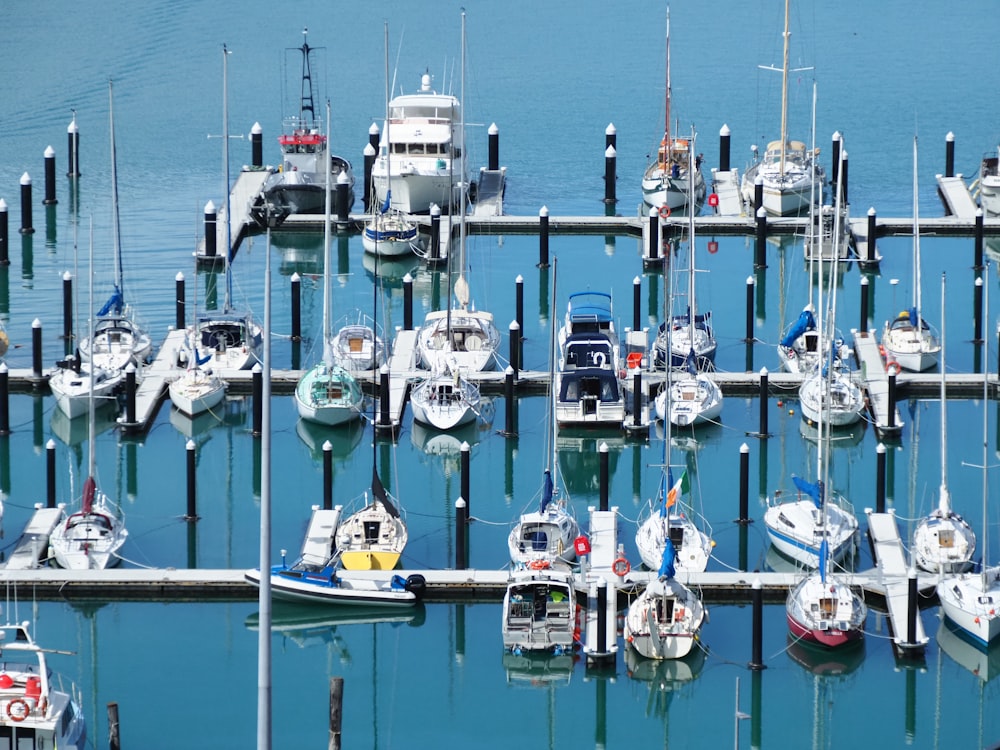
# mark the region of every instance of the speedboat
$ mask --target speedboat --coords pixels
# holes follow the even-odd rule
[[[625,396],[615,371],[604,367],[586,367],[572,370],[562,370],[556,374],[555,418],[559,427],[621,427],[625,418]]]
[[[64,686],[69,685],[61,676],[53,674],[47,665],[46,656],[47,650],[38,645],[31,636],[28,622],[0,625],[0,658],[2,665],[0,676],[0,705],[4,706],[4,715],[0,727],[0,738],[6,748],[58,748],[62,750],[83,750],[88,747],[85,717],[74,690],[66,692]]]
[[[570,294],[564,321],[558,333],[559,363],[560,369],[587,367],[592,366],[606,368],[616,372],[620,369],[620,340],[614,323],[611,294],[602,292],[587,291]],[[578,354],[573,357],[573,349],[588,341],[606,342],[610,349],[610,357],[606,355],[602,358],[595,349],[591,355],[592,359],[588,362]]]

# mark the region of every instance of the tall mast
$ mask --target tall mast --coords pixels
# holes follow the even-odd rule
[[[330,278],[331,274],[331,219],[331,170],[327,168],[325,182],[324,237],[323,303],[323,361],[329,365],[333,360],[330,342],[331,336],[331,319],[332,307]],[[329,141],[330,115],[330,103],[327,99],[326,106],[326,124],[327,138]]]
[[[465,126],[465,118],[464,114],[465,100],[466,35],[466,15],[463,9],[461,16],[461,49],[460,116],[460,145],[463,169],[459,177],[461,184],[459,192],[460,234],[460,255],[459,278],[456,282],[455,287],[456,296],[460,305],[463,310],[467,308],[469,301],[469,293],[468,284],[465,278],[466,248],[466,174],[464,166],[466,157]]]
[[[982,542],[983,555],[981,563],[981,588],[985,592],[988,586],[987,561],[989,546],[987,534],[989,526],[987,515],[988,482],[987,478],[988,466],[988,413],[987,406],[989,402],[989,366],[983,366],[983,451],[982,514],[983,521]],[[988,320],[988,277],[989,265],[987,264],[983,272],[984,307],[984,317]],[[988,363],[988,344],[989,336],[983,336],[983,361]],[[942,356],[944,350],[942,345]],[[942,363],[942,373],[944,368]]]
[[[109,79],[109,120],[111,163],[112,201],[112,224],[114,248],[114,280],[116,291],[124,298],[122,274],[120,225],[117,174],[116,141],[115,137],[113,107],[113,81]]]
[[[789,60],[789,41],[790,37],[789,26],[789,10],[790,0],[785,0],[785,15],[783,39],[782,97],[781,124],[780,165],[780,173],[784,176],[785,166],[785,155],[787,132],[787,103]]]
[[[939,494],[939,511],[947,514],[950,510],[950,497],[947,484],[947,409],[945,379],[946,375],[945,352],[944,344],[945,336],[945,298],[946,280],[945,273],[942,272],[941,281],[941,339],[942,343],[940,363],[941,367],[940,396],[941,422],[940,432],[941,436],[941,482]]]
[[[914,135],[913,148],[913,253],[913,293],[914,307],[917,320],[910,322],[919,333],[921,329],[922,311],[921,306],[920,249],[919,216],[918,175],[918,138]]]
[[[670,13],[668,6],[666,18],[666,79],[664,144],[667,150],[665,154],[665,158],[669,159],[671,146],[671,134],[670,130],[671,114],[671,93],[670,56]]]
[[[231,229],[232,224],[231,217],[229,146],[228,97],[228,56],[230,52],[224,43],[223,48],[223,129],[222,133],[224,170],[224,191],[226,203],[226,219],[225,226],[226,248],[226,284],[224,304],[224,311],[229,313],[231,302],[231,272],[232,252]]]

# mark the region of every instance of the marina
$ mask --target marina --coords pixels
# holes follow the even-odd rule
[[[0,368],[0,572],[5,622],[28,621],[53,670],[72,679],[90,746],[104,746],[120,730],[124,747],[253,746],[260,621],[269,618],[275,747],[332,744],[331,679],[342,678],[344,747],[426,747],[471,740],[478,746],[833,747],[856,741],[893,747],[988,746],[998,741],[996,649],[978,649],[955,634],[941,615],[933,572],[911,573],[914,527],[937,506],[943,463],[949,466],[951,502],[981,539],[973,563],[998,560],[994,503],[979,505],[982,474],[994,479],[1000,427],[997,312],[1000,219],[978,214],[983,154],[996,156],[995,69],[969,76],[955,48],[991,44],[987,2],[947,9],[930,30],[912,9],[794,5],[790,65],[816,67],[789,78],[789,133],[802,138],[813,81],[818,80],[818,159],[832,181],[841,145],[851,152],[846,221],[851,245],[836,274],[837,320],[851,380],[866,392],[862,419],[829,435],[829,485],[852,502],[861,530],[835,574],[867,604],[862,643],[824,652],[791,635],[783,604],[806,573],[771,546],[763,518],[773,499],[801,494],[797,480],[816,481],[821,442],[797,395],[806,375],[782,371],[777,343],[831,267],[804,261],[805,217],[759,217],[739,190],[751,153],[777,131],[777,77],[756,67],[781,54],[781,3],[738,5],[710,25],[703,8],[674,6],[668,79],[683,139],[694,125],[707,194],[699,216],[644,204],[640,181],[663,133],[663,8],[537,7],[530,22],[502,7],[470,8],[463,156],[477,195],[466,218],[419,212],[420,252],[376,259],[361,236],[375,215],[363,188],[393,94],[411,94],[427,73],[434,91],[458,94],[459,6],[338,7],[335,15],[286,13],[253,1],[239,12],[191,0],[145,18],[57,3],[11,9],[6,48],[13,80],[0,141],[0,332],[9,345]],[[348,597],[393,588],[392,576],[424,578],[423,596],[404,607],[278,602],[265,614],[246,572],[260,566],[261,508],[271,507],[269,566],[291,567],[318,504],[346,507],[372,491],[373,464],[405,518],[409,539],[393,571],[335,570]],[[113,76],[122,258],[130,301],[153,342],[153,357],[122,380],[117,403],[100,406],[91,438],[86,417],[70,418],[56,406],[47,379],[92,327],[84,300],[89,275],[101,300],[113,287],[107,77]],[[577,627],[560,629],[560,654],[532,653],[532,638],[503,631],[504,598],[513,583],[508,534],[526,509],[537,509],[548,465],[584,539],[572,577]],[[705,517],[711,536],[707,569],[673,576],[699,599],[707,613],[684,659],[646,659],[625,639],[645,623],[622,618],[659,573],[641,560],[634,533],[657,497],[687,484],[684,510]],[[298,47],[307,24],[319,90],[333,97],[329,139],[357,177],[353,208],[333,208],[328,256],[321,213],[295,214],[267,228],[258,197],[277,174],[282,117],[298,108]],[[622,363],[611,375],[624,394],[625,416],[607,427],[559,429],[549,441],[551,339],[573,292],[609,292]],[[409,395],[430,373],[419,366],[418,328],[430,313],[449,309],[458,291],[448,266],[461,256],[476,311],[490,311],[501,336],[493,369],[463,375],[481,393],[474,420],[450,431],[416,422]],[[674,264],[687,264],[689,226],[697,234],[698,312],[710,310],[718,348],[708,379],[726,395],[720,414],[697,427],[665,428],[652,406],[667,381],[650,348],[667,312],[683,313],[687,294],[669,281]],[[167,386],[189,369],[187,324],[231,304],[263,323],[266,260],[272,269],[268,420],[263,422],[262,370],[209,366],[227,384],[224,400],[192,416],[172,407]],[[299,379],[323,358],[325,323],[371,319],[373,309],[388,355],[385,369],[355,373],[365,397],[360,418],[331,429],[299,418],[292,396]],[[947,371],[897,372],[878,346],[883,326],[911,305],[911,240],[921,234],[925,281],[948,274]],[[128,536],[117,568],[73,572],[52,565],[49,537],[80,497],[94,447],[99,486],[128,516]],[[920,135],[919,220],[910,194],[912,129]],[[190,687],[206,679],[224,687],[224,700],[191,700]],[[220,128],[223,41],[228,54],[228,126]],[[944,317],[935,294],[924,294],[927,320]],[[97,264],[81,262],[93,220]],[[383,71],[383,15],[394,69]],[[559,595],[546,617],[573,612]],[[332,311],[323,313],[323,279],[331,285]],[[482,733],[502,710],[507,729]],[[943,414],[952,427],[943,446],[937,428]],[[275,62],[290,50],[297,63],[286,71]],[[521,629],[529,609],[511,602]],[[162,706],[184,705],[181,721]]]

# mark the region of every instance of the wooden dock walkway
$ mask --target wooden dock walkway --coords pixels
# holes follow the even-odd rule
[[[908,637],[908,599],[909,575],[907,563],[894,512],[876,513],[866,508],[869,537],[876,565],[877,579],[883,590],[893,634],[893,642],[899,650],[921,649],[929,642],[918,613],[915,621],[915,633]],[[925,577],[923,589],[931,587],[936,582]]]
[[[890,411],[889,379],[879,346],[872,331],[859,331],[852,329],[855,355],[859,364],[863,387],[866,393],[867,407],[877,432],[882,438],[898,436],[903,426],[898,410],[894,403]]]
[[[718,198],[718,204],[715,209],[717,215],[725,217],[746,217],[743,202],[740,194],[739,175],[736,168],[726,171],[720,171],[715,167],[711,170],[712,178],[712,189]]]
[[[4,570],[29,570],[39,568],[48,554],[49,537],[61,518],[63,511],[59,508],[50,508],[37,505],[35,512],[27,524],[13,551],[4,566]]]
[[[227,246],[227,229],[226,225],[227,213],[225,202],[216,212],[216,253],[210,256],[206,249],[206,241],[204,237],[200,240],[195,254],[197,262],[202,265],[228,262],[227,258],[234,258],[240,244],[257,226],[251,215],[251,208],[260,195],[264,182],[271,173],[269,169],[244,169],[239,175],[230,193],[229,204],[232,214],[230,219],[228,239],[232,241],[227,254],[219,255]]]
[[[938,193],[948,215],[969,221],[974,221],[978,208],[961,174],[950,177],[940,175],[936,175]]]
[[[401,426],[411,381],[417,366],[417,355],[416,348],[417,330],[401,330],[397,332],[388,362],[389,378],[389,412],[392,429],[396,430]]]

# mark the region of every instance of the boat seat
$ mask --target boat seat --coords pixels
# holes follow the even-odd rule
[[[349,346],[349,350],[353,353],[360,353],[363,349],[363,339],[359,337],[352,337],[348,339]]]

